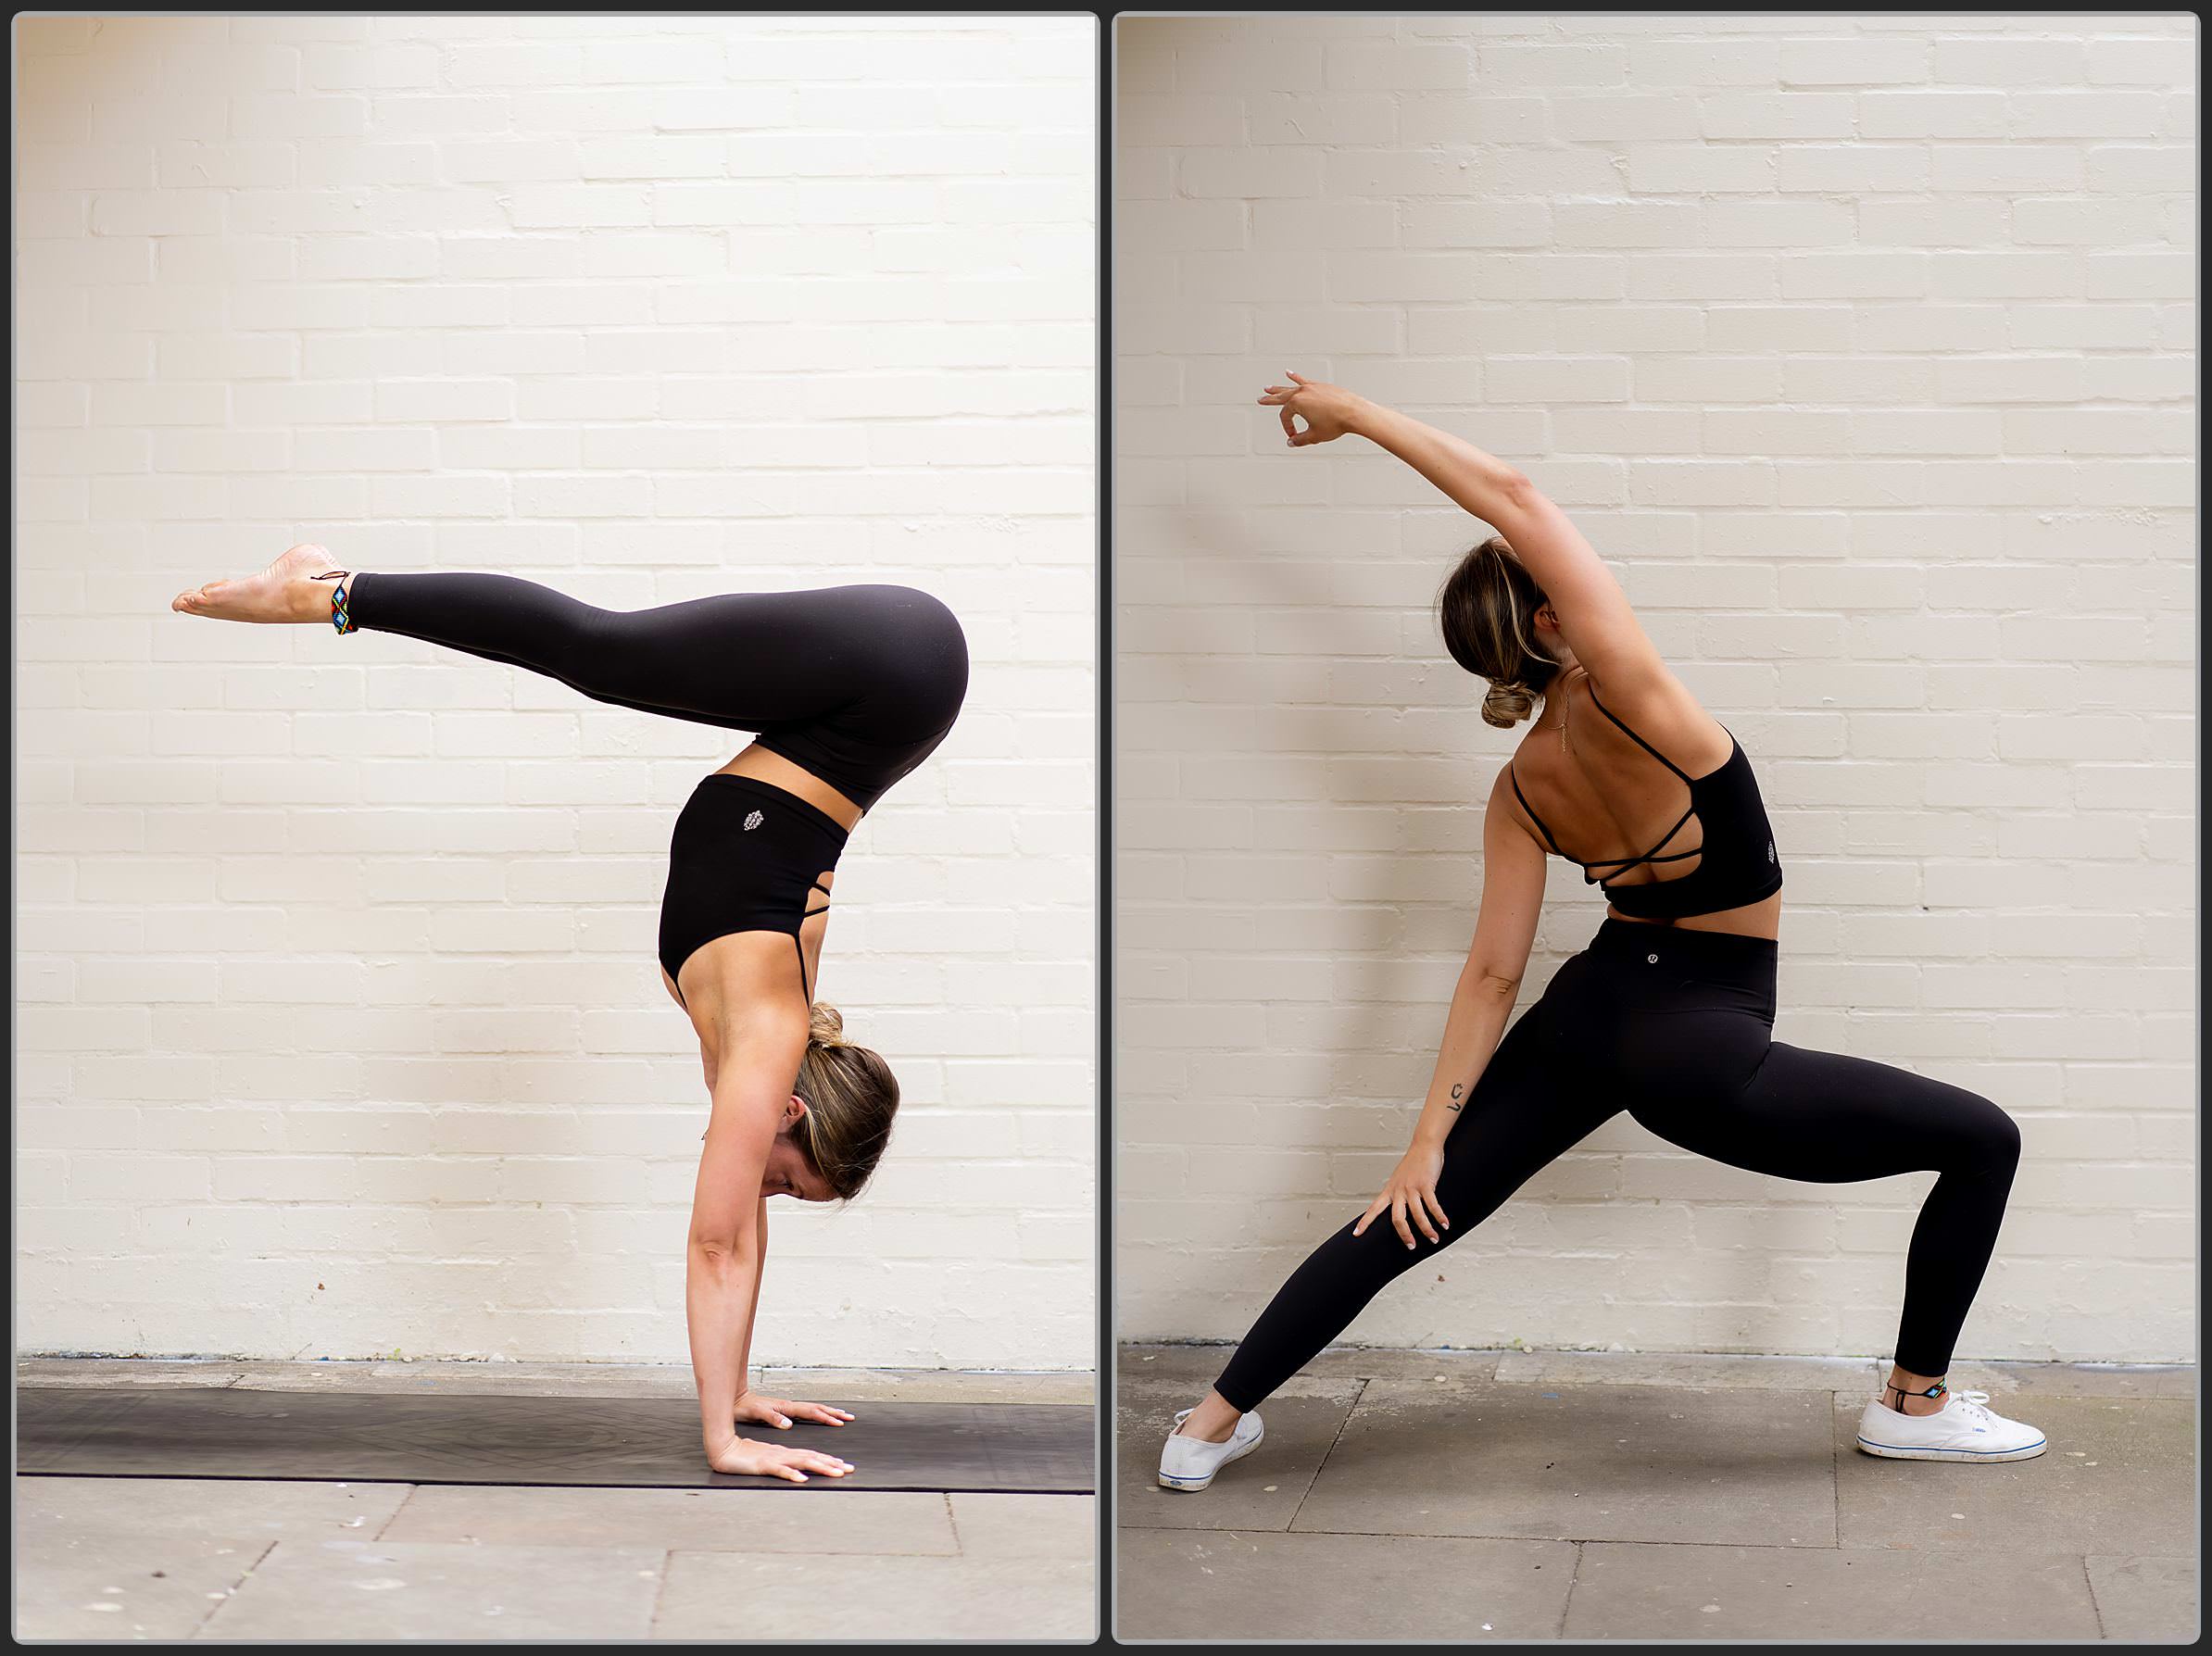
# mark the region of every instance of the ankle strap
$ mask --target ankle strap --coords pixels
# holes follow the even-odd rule
[[[345,583],[353,573],[347,571],[336,570],[312,576],[311,580],[334,582],[332,597],[333,623],[337,633],[344,634],[358,629],[348,613],[348,595]]]
[[[1945,1382],[1939,1379],[1930,1386],[1923,1390],[1909,1390],[1892,1384],[1885,1386],[1884,1390],[1897,1392],[1901,1400],[1906,1396],[1917,1396],[1932,1398],[1943,1395],[1947,1389]]]

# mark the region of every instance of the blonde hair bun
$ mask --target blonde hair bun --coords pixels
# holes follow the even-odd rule
[[[1492,681],[1481,707],[1481,715],[1487,723],[1498,728],[1508,729],[1531,716],[1536,699],[1535,693],[1524,684]]]
[[[810,1011],[809,1039],[811,1044],[830,1048],[839,1048],[850,1045],[843,1034],[842,1015],[837,1009],[820,1003],[812,1003]]]

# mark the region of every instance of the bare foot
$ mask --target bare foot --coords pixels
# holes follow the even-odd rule
[[[330,620],[332,583],[312,579],[337,567],[325,548],[313,543],[293,546],[258,574],[238,580],[219,580],[179,595],[172,601],[172,611],[218,619],[263,623],[298,623]]]

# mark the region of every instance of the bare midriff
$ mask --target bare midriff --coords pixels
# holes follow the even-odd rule
[[[1690,930],[1722,932],[1770,940],[1778,939],[1781,908],[1781,894],[1777,892],[1754,904],[1673,920],[1653,920],[1626,914],[1608,904],[1607,917],[1635,923]]]
[[[857,826],[864,813],[861,808],[828,784],[789,759],[756,744],[747,746],[716,773],[748,777],[782,789],[823,811],[849,833]]]

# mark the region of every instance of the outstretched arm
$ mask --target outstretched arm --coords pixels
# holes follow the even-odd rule
[[[1453,501],[1502,533],[1558,616],[1560,630],[1576,658],[1601,685],[1638,686],[1665,672],[1660,657],[1640,626],[1615,578],[1565,514],[1520,470],[1473,444],[1346,390],[1292,373],[1289,385],[1270,385],[1259,401],[1278,408],[1290,447],[1304,447],[1349,433],[1364,436],[1414,468]]]
[[[687,1251],[686,1310],[692,1358],[700,1405],[703,1444],[710,1465],[717,1471],[768,1474],[803,1483],[811,1473],[840,1477],[848,1466],[835,1457],[737,1437],[734,1427],[745,1376],[765,1243],[761,1178],[806,1044],[805,1015],[796,1008],[779,1005],[756,1013],[734,1034],[731,1051],[718,1065],[711,1113],[697,1181]]]
[[[1415,1230],[1433,1243],[1450,1223],[1436,1196],[1445,1143],[1510,1022],[1540,912],[1546,874],[1545,852],[1520,827],[1502,799],[1505,773],[1502,768],[1485,812],[1483,892],[1474,938],[1454,991],[1432,1079],[1408,1149],[1382,1191],[1353,1228],[1357,1236],[1386,1211],[1405,1246],[1415,1247]]]

